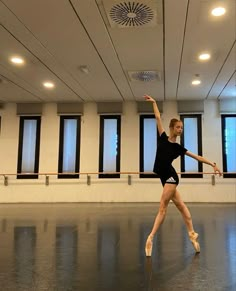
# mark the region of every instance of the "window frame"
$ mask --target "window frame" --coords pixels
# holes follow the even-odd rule
[[[116,172],[120,172],[120,168],[121,148],[120,146],[121,142],[121,116],[119,115],[100,115],[100,125],[99,144],[99,172],[98,177],[101,178],[120,178],[120,174],[102,174],[104,166],[103,163],[103,159],[104,139],[104,123],[105,119],[116,119],[117,121],[117,134],[118,138],[117,147],[116,166]]]
[[[201,156],[202,156],[202,115],[200,114],[182,114],[180,115],[180,119],[182,122],[184,127],[184,119],[187,118],[196,118],[197,120],[197,133],[198,149],[198,153],[194,153]],[[203,172],[203,166],[201,162],[198,162],[198,172],[194,173],[189,173],[185,172],[185,161],[184,156],[182,157],[181,155],[181,178],[203,178],[203,174],[200,172]],[[180,139],[180,143],[184,148],[184,140],[185,134],[184,129]]]
[[[20,116],[19,135],[18,153],[17,170],[17,179],[38,179],[39,164],[40,152],[40,141],[41,121],[41,116]],[[22,173],[22,163],[23,145],[24,125],[24,120],[36,120],[36,137],[35,152],[34,169],[34,173],[30,174],[26,174]]]
[[[60,118],[59,140],[59,145],[58,164],[58,179],[70,179],[79,178],[79,174],[67,174],[62,172],[63,164],[63,153],[64,135],[64,121],[67,119],[73,119],[77,120],[77,125],[76,152],[75,171],[75,172],[79,172],[80,168],[80,150],[81,130],[81,116],[79,115],[61,115]]]
[[[225,129],[225,119],[228,117],[232,117],[236,118],[236,114],[222,114],[221,117],[221,126],[222,134],[221,138],[222,142],[222,153],[223,169],[224,175],[223,173],[223,178],[236,178],[236,173],[233,173],[227,172],[227,163],[225,147],[224,131]]]

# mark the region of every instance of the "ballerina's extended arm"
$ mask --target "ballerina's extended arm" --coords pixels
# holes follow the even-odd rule
[[[153,103],[153,108],[155,117],[157,122],[157,126],[159,134],[160,136],[164,131],[164,129],[162,124],[160,112],[157,105],[156,101],[150,96],[148,95],[144,95],[145,100]]]

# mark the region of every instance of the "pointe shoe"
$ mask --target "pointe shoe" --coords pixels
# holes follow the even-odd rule
[[[189,238],[192,243],[194,248],[196,252],[196,253],[200,253],[200,245],[197,240],[199,235],[196,232],[192,231],[193,232],[189,232]]]
[[[146,256],[149,257],[150,257],[152,253],[153,241],[153,235],[149,235],[146,241],[145,250]]]

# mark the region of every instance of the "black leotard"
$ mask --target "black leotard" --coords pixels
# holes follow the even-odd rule
[[[157,143],[157,149],[155,161],[153,171],[159,175],[163,186],[167,183],[174,184],[178,185],[179,181],[178,175],[172,165],[171,165],[174,159],[181,155],[182,156],[186,153],[187,149],[177,143],[173,143],[168,140],[168,137],[164,131],[158,138]]]

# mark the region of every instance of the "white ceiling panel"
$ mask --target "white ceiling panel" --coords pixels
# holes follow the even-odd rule
[[[1,61],[0,68],[0,73],[6,78],[13,81],[14,83],[32,93],[37,96],[43,101],[53,101],[63,99],[67,96],[70,100],[74,94],[64,83],[60,80],[41,62],[29,51],[23,46],[6,30],[0,25],[0,38],[5,41],[0,43],[0,47],[3,57]],[[23,57],[26,61],[25,65],[21,66],[17,66],[10,63],[9,58],[15,55],[19,55]],[[56,89],[51,91],[45,90],[42,83],[46,81],[50,81],[57,84]],[[75,95],[73,100],[79,100]]]
[[[236,103],[236,98],[235,98],[236,94],[236,70],[234,73],[226,84],[224,88],[222,90],[220,94],[219,99],[234,98]]]
[[[0,80],[0,101],[7,102],[54,102],[124,101],[141,100],[144,93],[152,95],[158,100],[199,100],[229,98],[236,98],[235,88],[236,52],[235,46],[236,32],[235,18],[236,10],[236,0],[219,1],[215,0],[134,0],[130,1],[122,0],[19,0],[1,0],[0,6]],[[25,58],[25,66],[14,66],[8,60],[13,54]],[[224,5],[226,12],[222,17],[212,17],[211,10],[219,5]],[[202,52],[209,52],[212,57],[206,62],[199,62],[198,55]],[[44,88],[41,83],[46,80],[55,82],[55,87],[50,90]],[[196,74],[201,84],[194,87],[191,83]]]
[[[5,77],[0,73],[0,103],[17,102],[42,102],[43,100],[38,95],[34,95],[31,91],[28,91],[26,87],[22,87],[16,83],[14,82],[14,78],[11,79],[11,80]]]
[[[187,14],[188,1],[178,1],[167,0],[165,3],[165,57],[165,98],[168,100],[175,100],[177,95],[179,73],[182,55],[182,50],[183,46],[185,25]]]
[[[39,1],[28,1],[24,0],[17,2],[8,0],[10,1],[4,1],[15,15],[20,18],[29,31],[66,69],[82,86],[91,98],[91,100],[95,100],[99,99],[104,100],[113,98],[115,100],[122,100],[121,96],[103,63],[75,12],[68,1],[49,1],[45,0]],[[82,75],[78,67],[82,65],[86,65],[90,71],[89,75]],[[28,13],[28,11],[35,11],[35,13]]]
[[[130,71],[138,73],[140,72],[155,71],[160,72],[161,77],[163,77],[163,32],[162,1],[149,1],[135,2],[129,1],[125,2],[112,0],[110,1],[102,1],[104,11],[102,11],[102,7],[100,4],[100,9],[102,14],[112,41],[122,66],[124,73],[129,76]],[[164,96],[164,82],[163,78],[153,81],[147,82],[147,80],[141,78],[138,82],[128,78],[130,86],[136,100],[142,99],[142,95],[146,93],[152,94],[157,98],[163,100]],[[114,17],[114,10],[118,10],[116,15],[113,20],[110,16],[109,11],[112,11]],[[137,15],[137,22],[131,22],[135,19],[134,15]],[[150,16],[150,22],[148,17],[148,16]]]
[[[225,17],[217,20],[211,16],[209,16],[209,12],[212,2],[213,1],[190,1],[188,7],[188,15],[186,21],[185,38],[184,36],[183,53],[181,63],[181,70],[178,88],[177,99],[203,99],[207,98],[209,92],[222,67],[225,62],[235,40],[235,18],[231,10]],[[209,52],[213,57],[207,62],[196,61],[197,55],[202,52]],[[202,83],[197,87],[193,88],[191,81],[195,76],[197,74]],[[233,3],[232,8],[236,6]],[[218,90],[216,97],[220,92]]]
[[[223,63],[215,80],[208,95],[208,98],[217,98],[221,96],[223,96],[227,97],[227,93],[229,93],[229,97],[235,97],[236,95],[236,91],[235,93],[236,87],[236,80],[235,76],[236,66],[236,41],[235,41],[233,46],[226,58],[225,62]],[[225,89],[228,88],[227,90]]]
[[[130,87],[125,73],[115,47],[113,43],[110,35],[106,25],[106,20],[102,16],[102,12],[103,6],[95,1],[84,1],[72,0],[73,6],[80,19],[81,23],[83,23],[85,29],[91,41],[109,74],[111,75],[111,78],[121,95],[124,100],[134,100],[134,97]]]

